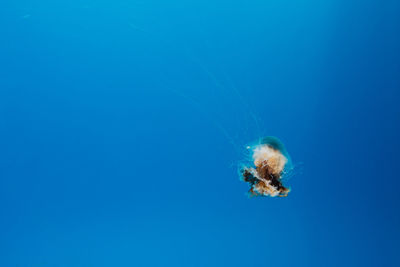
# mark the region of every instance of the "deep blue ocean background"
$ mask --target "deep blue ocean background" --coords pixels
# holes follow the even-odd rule
[[[127,0],[40,1],[2,0],[0,4],[0,267],[212,266],[400,266],[400,177],[399,173],[400,127],[400,2],[371,0],[240,1],[202,0],[187,1]],[[277,136],[283,141],[296,167],[290,180],[292,191],[287,198],[247,198],[248,185],[240,181],[236,165],[245,159],[245,145],[268,135]]]

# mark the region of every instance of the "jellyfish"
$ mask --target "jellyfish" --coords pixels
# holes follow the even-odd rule
[[[253,166],[242,166],[240,169],[241,179],[250,184],[249,196],[255,196],[286,197],[291,189],[284,185],[283,180],[284,176],[291,170],[291,160],[282,142],[276,137],[270,136],[263,138],[255,144],[247,147],[247,148],[250,153],[250,159],[249,163]]]

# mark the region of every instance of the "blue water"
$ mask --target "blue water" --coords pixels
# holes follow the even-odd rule
[[[189,266],[400,266],[400,198],[399,191],[400,109],[400,2],[394,0],[276,1],[222,1],[218,0],[170,1],[90,1],[36,1],[6,0],[0,2],[0,267]],[[244,159],[242,150],[247,144],[267,135],[277,136],[285,145],[295,167],[289,182],[292,190],[287,198],[247,198],[248,186],[237,176],[237,164]]]

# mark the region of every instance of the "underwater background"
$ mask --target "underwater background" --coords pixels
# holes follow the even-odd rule
[[[400,1],[343,0],[313,1],[274,0],[224,1],[220,0],[166,1],[91,0],[51,1],[2,0],[0,4],[0,267],[195,266],[400,266],[400,178],[399,174],[400,126]],[[285,145],[295,167],[289,181],[292,190],[287,198],[247,197],[248,185],[239,179],[237,166],[246,159],[246,145],[266,136],[277,136]]]

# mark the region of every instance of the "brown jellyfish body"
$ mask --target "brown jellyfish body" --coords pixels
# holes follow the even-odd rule
[[[290,189],[284,186],[282,180],[288,165],[290,165],[290,159],[282,143],[276,137],[266,137],[255,145],[246,147],[251,151],[251,161],[254,167],[246,167],[242,168],[242,176],[244,181],[249,183],[251,187],[249,191],[251,196],[267,196],[276,197],[274,196],[286,197],[290,191]]]

